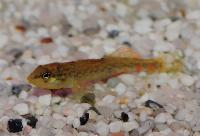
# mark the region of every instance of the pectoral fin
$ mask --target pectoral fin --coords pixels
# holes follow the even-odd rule
[[[71,94],[70,98],[76,101],[84,103],[88,103],[92,105],[94,105],[95,101],[95,96],[92,89],[92,84],[83,82],[79,82],[77,85],[72,88],[72,96]]]

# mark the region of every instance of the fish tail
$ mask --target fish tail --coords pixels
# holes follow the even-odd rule
[[[162,58],[158,57],[160,58],[156,58],[148,59],[143,61],[145,65],[144,64],[143,70],[147,72],[148,73],[153,73],[158,72],[158,73],[166,71],[166,67],[165,62]],[[136,71],[140,72],[141,71],[137,70],[137,64],[136,66]]]
[[[157,57],[159,58],[155,58],[154,61],[156,64],[155,71],[160,72],[164,72],[166,68],[165,62],[164,62],[163,58]]]
[[[155,59],[155,60],[157,63],[159,67],[157,68],[159,72],[174,73],[179,72],[183,70],[183,62],[181,57],[175,57],[171,56],[172,60],[168,61],[170,60],[167,60],[166,56],[164,57],[165,56],[161,56]],[[170,55],[169,53],[168,55]]]
[[[183,63],[182,62],[180,59],[176,59],[169,63],[167,60],[161,57],[157,57],[159,58],[146,59],[140,60],[140,63],[136,63],[132,69],[134,69],[134,72],[139,72],[144,71],[150,74],[153,73],[163,73],[161,72],[170,73],[174,73],[179,72],[181,71],[183,67]]]

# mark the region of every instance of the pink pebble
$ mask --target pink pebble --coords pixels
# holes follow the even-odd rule
[[[27,125],[27,126],[24,127],[23,132],[24,136],[29,136],[30,131],[31,133],[32,128],[33,127],[31,127]]]

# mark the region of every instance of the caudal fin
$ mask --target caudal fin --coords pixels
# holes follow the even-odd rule
[[[183,69],[183,63],[182,56],[176,52],[176,53],[160,54],[158,58],[156,59],[159,64],[160,64],[160,68],[159,71],[162,72],[170,73],[181,72]]]

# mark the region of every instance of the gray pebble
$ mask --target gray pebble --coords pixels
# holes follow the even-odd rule
[[[143,134],[147,133],[147,132],[155,127],[155,125],[154,121],[149,119],[150,120],[145,121],[141,123],[141,127],[138,129],[139,133],[139,134]]]
[[[133,130],[129,132],[129,136],[140,136],[139,131],[137,129],[133,129]]]

